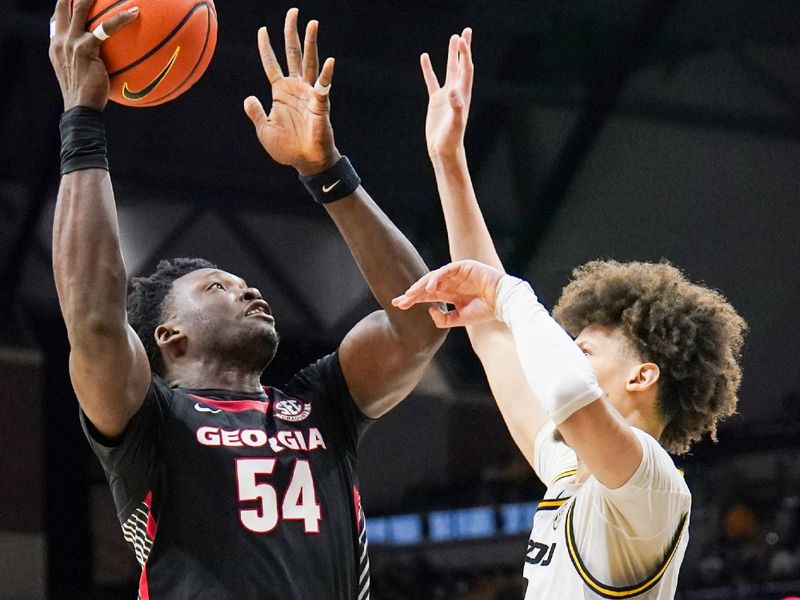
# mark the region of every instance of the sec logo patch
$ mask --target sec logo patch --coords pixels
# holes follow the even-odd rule
[[[307,418],[311,411],[311,405],[295,399],[277,401],[274,406],[274,416],[279,419],[289,422],[298,422]]]

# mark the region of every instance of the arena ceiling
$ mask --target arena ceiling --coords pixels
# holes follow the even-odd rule
[[[560,2],[314,2],[301,3],[301,20],[319,18],[321,54],[338,58],[331,99],[337,145],[355,163],[366,188],[434,266],[447,261],[446,238],[423,135],[426,97],[418,64],[419,52],[429,51],[441,72],[448,36],[469,24],[474,30],[476,82],[467,146],[482,205],[509,270],[531,277],[546,302],[553,303],[571,268],[590,258],[670,259],[693,276],[723,290],[752,324],[745,362],[744,414],[762,418],[777,417],[800,387],[800,326],[795,316],[800,294],[800,44],[800,3],[793,0],[753,1],[580,0]],[[312,202],[290,169],[273,164],[260,147],[240,104],[249,93],[269,99],[255,44],[256,29],[263,23],[280,32],[287,3],[219,0],[219,45],[206,75],[189,93],[161,108],[135,110],[110,105],[107,116],[111,168],[119,209],[125,259],[131,274],[145,273],[163,256],[204,255],[261,287],[275,310],[293,361],[307,360],[334,347],[349,326],[376,305],[325,212]],[[29,342],[32,323],[57,313],[50,263],[50,232],[57,184],[60,95],[47,58],[47,27],[51,2],[13,0],[5,2],[0,28],[0,165],[0,248],[2,332],[6,346]],[[427,391],[444,396],[483,385],[479,368],[462,335],[452,335],[425,384]]]

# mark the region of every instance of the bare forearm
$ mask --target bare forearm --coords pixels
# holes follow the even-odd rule
[[[536,437],[549,418],[538,404],[529,387],[519,361],[511,331],[501,321],[492,321],[466,327],[471,344],[481,361],[494,396],[513,439],[531,466],[535,464],[534,451]],[[452,260],[474,259],[503,271],[502,265],[479,207],[469,174],[463,145],[454,156],[443,157],[435,156],[431,157],[435,172],[449,237]]]
[[[70,332],[86,327],[124,327],[126,320],[125,307],[126,275],[119,244],[117,218],[110,178],[107,171],[100,169],[87,169],[73,172],[62,177],[56,208],[53,235],[53,269],[62,313]]]
[[[401,311],[391,306],[391,299],[402,293],[413,283],[429,270],[415,248],[374,202],[363,188],[359,187],[351,196],[325,206],[349,247],[374,296],[383,309],[396,332],[406,341],[415,340],[426,345],[431,339],[442,340],[444,333],[436,329],[424,307],[418,307],[412,311]]]
[[[442,156],[438,155],[431,156],[448,234],[451,260],[474,259],[499,269],[504,270],[479,207],[468,169],[465,152],[462,145],[455,155]],[[495,322],[466,327],[472,346],[479,355],[483,352],[494,352],[496,334],[511,336],[504,324]]]
[[[447,229],[452,260],[474,259],[502,270],[502,265],[478,204],[468,169],[465,152],[462,146],[455,155],[449,156],[436,155],[431,157],[435,173]]]

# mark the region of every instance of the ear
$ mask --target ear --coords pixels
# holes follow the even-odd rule
[[[653,389],[660,379],[660,368],[654,363],[649,362],[637,365],[631,372],[626,383],[626,390],[629,392],[639,392]]]
[[[187,336],[179,331],[175,323],[168,322],[158,326],[155,331],[154,336],[157,344],[163,353],[178,356],[182,355],[185,351],[185,343]]]

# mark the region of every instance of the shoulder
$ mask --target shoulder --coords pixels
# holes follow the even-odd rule
[[[181,397],[189,400],[189,396],[185,391],[178,388],[171,388],[163,378],[156,374],[152,374],[150,386],[143,406],[144,412],[156,413],[161,419],[176,412],[180,412],[180,408],[185,402],[181,401]]]
[[[641,464],[627,482],[619,488],[607,488],[594,477],[590,477],[575,496],[580,496],[575,511],[575,520],[585,528],[594,521],[599,536],[604,531],[615,531],[626,540],[638,540],[635,544],[641,543],[663,549],[663,545],[673,538],[679,525],[684,522],[691,510],[691,493],[683,477],[670,456],[653,437],[641,430],[632,428],[642,445],[643,453]]]
[[[151,376],[151,381],[148,393],[149,399],[164,400],[171,401],[177,391],[169,386],[165,380],[154,372]]]
[[[580,495],[606,523],[614,524],[628,535],[640,538],[671,534],[676,523],[691,510],[691,494],[681,472],[677,469],[670,456],[653,437],[641,430],[632,428],[642,445],[643,455],[639,467],[625,484],[617,488],[608,488],[592,476],[581,486]]]
[[[341,365],[340,367],[338,352],[333,352],[317,360],[310,363],[295,373],[284,387],[287,390],[292,387],[324,378],[337,371],[341,373]]]
[[[338,351],[329,354],[311,363],[293,375],[283,388],[284,392],[289,395],[302,397],[320,395],[344,395],[348,394],[346,382],[340,364]]]
[[[626,485],[659,489],[689,496],[690,492],[682,473],[675,465],[673,459],[654,437],[637,428],[631,427],[642,444],[643,453],[642,462],[637,470]]]
[[[313,405],[315,413],[331,435],[341,436],[345,441],[346,446],[354,455],[359,440],[373,420],[364,415],[357,406],[351,394],[340,364],[339,353],[335,351],[310,364],[296,373],[284,387],[284,394],[301,399],[305,403]]]

